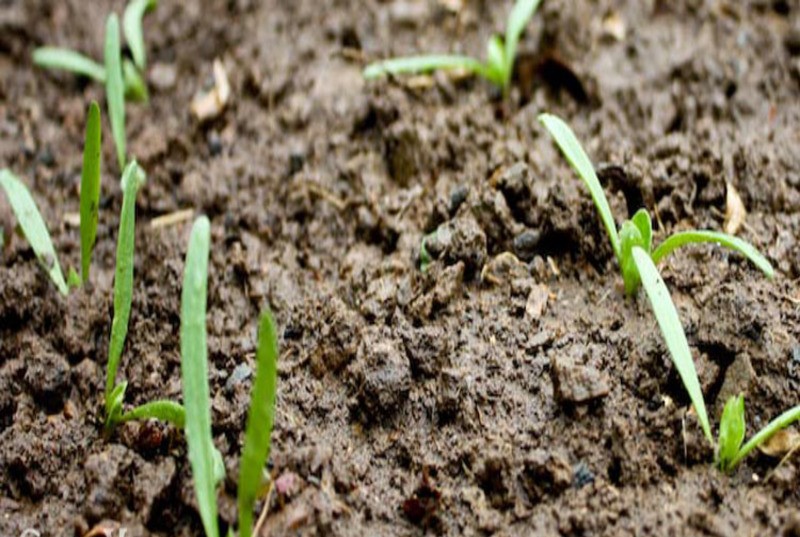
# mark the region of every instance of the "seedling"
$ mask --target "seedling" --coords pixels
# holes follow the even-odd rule
[[[80,232],[81,254],[81,274],[83,283],[88,282],[92,254],[96,242],[101,176],[101,133],[100,110],[98,104],[93,101],[90,105],[88,115],[85,136],[80,196]]]
[[[745,434],[745,412],[743,395],[731,397],[724,407],[720,422],[720,428],[716,459],[717,467],[724,472],[730,472],[754,449],[767,441],[776,433],[800,419],[800,405],[785,412],[773,420],[752,437],[746,444],[742,446]]]
[[[13,174],[8,169],[0,170],[0,185],[4,190],[21,229],[24,235],[30,244],[37,258],[61,294],[67,296],[69,290],[56,255],[49,232],[34,200],[25,185]]]
[[[116,14],[111,14],[107,20],[104,53],[104,66],[73,50],[54,47],[40,47],[33,52],[33,62],[43,68],[66,70],[94,80],[105,85],[112,131],[117,151],[120,169],[124,168],[126,159],[124,99],[147,102],[148,94],[142,75],[146,67],[146,59],[142,27],[142,20],[146,12],[155,8],[158,0],[132,0],[126,7],[123,18],[123,30],[133,57],[133,62],[127,58],[122,58],[120,43],[119,22]]]
[[[135,204],[137,192],[144,180],[144,174],[134,160],[129,163],[122,176],[123,200],[119,228],[116,258],[114,289],[114,310],[109,347],[105,395],[106,429],[111,430],[119,424],[132,420],[154,418],[174,424],[177,428],[183,428],[185,422],[184,411],[180,405],[171,401],[156,401],[145,404],[123,413],[123,405],[127,386],[127,382],[116,383],[117,372],[127,336],[133,293],[133,267],[135,244]]]
[[[517,0],[508,18],[504,40],[498,35],[493,35],[487,43],[487,57],[485,61],[462,55],[425,55],[391,59],[371,64],[364,70],[363,75],[366,79],[373,79],[388,74],[392,75],[430,72],[436,70],[445,70],[462,69],[480,76],[502,89],[506,96],[509,91],[518,44],[522,33],[538,7],[541,0]]]
[[[194,479],[195,493],[206,537],[219,537],[216,498],[216,488],[224,475],[220,456],[213,444],[208,379],[206,333],[207,272],[210,242],[210,225],[207,217],[199,217],[194,224],[186,257],[182,296],[181,319],[181,366],[184,404],[186,411],[186,435],[188,446],[188,455]],[[251,537],[253,529],[253,507],[262,487],[262,473],[269,454],[276,392],[278,348],[276,330],[271,314],[268,309],[261,316],[256,357],[257,369],[252,391],[240,468],[238,487],[239,537]]]
[[[706,437],[713,444],[708,418],[694,364],[678,315],[667,289],[656,267],[657,263],[681,246],[697,243],[715,243],[738,251],[752,262],[770,278],[774,275],[773,267],[752,245],[731,235],[710,231],[690,231],[675,233],[662,242],[658,248],[652,249],[652,224],[648,213],[643,208],[636,212],[632,219],[623,223],[618,234],[615,221],[607,199],[590,160],[569,126],[558,117],[543,113],[538,118],[555,140],[564,155],[587,186],[607,232],[614,252],[621,269],[626,295],[634,296],[640,285],[644,287],[674,363],[694,406]]]

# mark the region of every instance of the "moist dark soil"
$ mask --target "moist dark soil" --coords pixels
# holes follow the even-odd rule
[[[507,101],[483,81],[445,74],[365,82],[359,74],[366,62],[393,55],[453,51],[482,56],[487,37],[502,30],[511,2],[423,0],[191,0],[163,3],[145,20],[151,102],[127,105],[129,149],[149,174],[138,200],[133,313],[119,377],[129,382],[126,405],[181,396],[178,335],[182,269],[191,220],[153,227],[155,218],[188,208],[212,219],[208,319],[210,375],[215,443],[224,455],[227,476],[218,498],[222,528],[235,523],[235,487],[251,380],[258,313],[271,304],[282,334],[279,389],[269,468],[277,490],[256,508],[265,515],[261,535],[800,535],[800,458],[780,462],[756,452],[729,476],[717,472],[645,297],[625,299],[615,260],[587,192],[535,120],[545,110],[567,118],[597,165],[619,223],[643,205],[655,217],[657,241],[676,229],[723,227],[729,192],[738,192],[749,214],[738,234],[763,250],[778,270],[769,282],[740,256],[711,246],[688,248],[661,265],[690,342],[714,423],[727,395],[745,392],[749,433],[798,401],[800,358],[800,6],[795,0],[544,1],[523,38],[513,88]],[[40,269],[4,198],[0,202],[0,496],[0,535],[15,536],[32,527],[43,535],[104,535],[123,527],[128,537],[202,535],[182,432],[156,422],[130,423],[104,435],[102,397],[111,318],[114,256],[121,197],[113,144],[106,122],[99,236],[90,285],[62,298]],[[68,46],[100,59],[105,16],[124,2],[0,0],[0,164],[23,178],[40,206],[64,267],[79,264],[78,198],[84,116],[90,98],[103,101],[102,86],[33,67],[30,53],[41,44]],[[225,63],[233,95],[222,115],[200,125],[190,114],[190,98],[208,86],[215,58]],[[428,247],[435,260],[424,274],[419,268],[421,239],[438,230]]]

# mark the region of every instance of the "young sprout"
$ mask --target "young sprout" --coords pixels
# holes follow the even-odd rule
[[[489,81],[502,89],[507,96],[509,90],[518,44],[522,33],[538,7],[541,0],[517,0],[509,16],[506,27],[505,40],[494,34],[487,43],[487,57],[485,61],[462,55],[425,55],[391,59],[371,64],[364,70],[363,75],[366,79],[373,79],[387,74],[422,73],[438,70],[462,69],[473,73]]]
[[[693,230],[674,234],[666,239],[654,251],[652,243],[652,225],[648,212],[641,208],[631,220],[625,221],[618,232],[609,204],[590,160],[569,126],[558,117],[548,114],[542,114],[538,118],[555,140],[564,155],[587,186],[609,237],[614,252],[621,270],[626,294],[633,297],[641,284],[644,287],[673,360],[694,405],[704,432],[709,441],[713,444],[709,423],[693,361],[680,321],[667,289],[655,265],[680,246],[697,243],[715,243],[738,251],[752,262],[770,278],[774,275],[773,267],[753,246],[736,237],[718,232]]]
[[[135,244],[135,203],[138,190],[144,181],[144,174],[135,161],[129,163],[122,176],[123,202],[120,221],[117,247],[114,289],[114,315],[112,323],[107,369],[107,376],[105,393],[106,429],[111,430],[119,424],[133,420],[155,418],[172,424],[179,428],[183,428],[185,421],[184,410],[180,405],[171,401],[157,401],[146,403],[123,414],[123,406],[127,386],[127,382],[116,383],[116,377],[128,330],[133,290],[133,267]]]
[[[88,282],[92,254],[96,242],[101,175],[101,133],[100,112],[98,104],[94,101],[90,104],[86,126],[80,196],[80,233],[81,255],[81,274],[83,283]]]
[[[118,162],[121,169],[125,167],[126,157],[125,116],[123,81],[118,18],[116,14],[111,14],[108,18],[106,26],[105,54],[106,74],[106,95],[112,132],[117,151]]]
[[[65,280],[54,249],[50,235],[34,200],[25,185],[14,175],[8,169],[0,170],[0,186],[5,192],[22,232],[30,244],[37,258],[61,294],[66,296],[68,292],[68,286]]]
[[[123,31],[133,57],[135,65],[139,70],[144,71],[146,67],[146,54],[143,35],[142,25],[142,21],[145,14],[153,9],[157,6],[158,0],[133,0],[126,5],[123,17]]]
[[[726,403],[721,417],[717,455],[717,465],[722,472],[731,472],[751,451],[770,439],[774,434],[800,419],[800,405],[796,406],[780,415],[764,427],[742,447],[745,434],[745,412],[743,395],[731,397]]]

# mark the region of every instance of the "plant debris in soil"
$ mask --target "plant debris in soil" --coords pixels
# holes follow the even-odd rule
[[[719,472],[644,298],[625,300],[614,258],[589,196],[535,120],[542,111],[565,117],[596,163],[614,215],[628,219],[642,205],[653,215],[655,238],[689,228],[723,230],[732,188],[746,211],[737,234],[764,252],[778,273],[768,282],[742,258],[709,245],[668,260],[661,267],[686,332],[710,414],[717,419],[728,396],[745,393],[750,434],[797,401],[800,385],[800,158],[796,150],[800,114],[800,9],[792,2],[766,0],[646,2],[544,0],[523,36],[514,81],[507,100],[482,81],[443,74],[366,83],[360,73],[369,61],[420,51],[454,51],[480,57],[489,36],[505,28],[507,2],[191,0],[161,3],[147,17],[148,105],[126,105],[128,151],[149,173],[138,199],[131,324],[119,378],[128,382],[126,406],[159,399],[180,400],[179,289],[193,213],[211,220],[207,329],[213,439],[224,458],[226,477],[217,495],[222,529],[236,524],[236,484],[253,372],[259,312],[272,306],[282,349],[269,471],[273,476],[294,475],[292,485],[261,500],[262,535],[405,535],[428,531],[448,535],[792,535],[800,533],[800,459],[753,453],[730,476]],[[196,536],[202,533],[182,432],[153,421],[123,424],[110,436],[103,432],[103,387],[111,319],[115,243],[122,197],[113,140],[103,136],[103,181],[91,283],[63,298],[20,235],[5,197],[0,204],[0,534],[77,535]],[[104,16],[124,8],[124,1],[7,1],[0,12],[0,168],[13,170],[32,192],[64,266],[79,266],[79,230],[69,215],[78,213],[85,107],[104,98],[102,86],[32,66],[31,51],[47,43],[102,57]],[[192,98],[214,90],[220,68],[230,86],[225,104],[201,122],[191,113]],[[422,238],[431,257],[426,272],[419,271]]]

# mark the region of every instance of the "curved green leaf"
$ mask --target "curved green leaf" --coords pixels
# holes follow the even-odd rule
[[[85,56],[73,50],[55,47],[42,47],[36,49],[33,54],[33,60],[34,64],[42,68],[66,70],[74,73],[78,75],[87,77],[104,84],[106,77],[105,67]]]
[[[146,54],[142,26],[142,21],[145,13],[153,9],[157,6],[157,0],[133,0],[126,5],[123,17],[123,31],[135,63],[140,70],[144,70],[146,66]]]
[[[690,244],[707,243],[712,243],[732,249],[740,253],[746,257],[769,278],[774,278],[774,269],[767,259],[753,246],[747,242],[734,236],[719,232],[694,230],[673,234],[663,241],[655,250],[652,255],[654,263],[659,262],[679,247]]]
[[[800,406],[796,406],[791,409],[786,411],[772,421],[755,435],[742,447],[734,458],[730,462],[728,466],[729,470],[734,468],[753,450],[771,438],[776,433],[792,424],[800,419]]]
[[[487,43],[487,59],[485,67],[489,80],[502,88],[504,86],[507,78],[506,73],[505,54],[503,42],[499,36],[493,35]]]
[[[116,146],[118,162],[121,170],[125,167],[126,159],[125,116],[124,88],[118,18],[116,14],[112,14],[107,18],[104,57],[107,74],[106,79],[106,97],[113,138]]]
[[[215,537],[219,535],[216,504],[215,449],[212,437],[207,357],[206,328],[207,282],[210,241],[210,222],[205,216],[201,216],[194,223],[186,256],[181,305],[181,328],[180,335],[182,384],[186,423],[185,428],[188,446],[188,454],[193,476],[197,501],[206,536]]]
[[[506,28],[505,45],[505,61],[506,67],[505,71],[506,77],[503,86],[507,87],[513,72],[513,68],[519,41],[522,34],[538,7],[541,0],[517,0],[512,10],[509,15]]]
[[[115,387],[117,371],[126,340],[132,302],[135,240],[135,210],[136,196],[140,186],[138,166],[135,160],[126,167],[122,178],[123,196],[117,243],[114,288],[114,314],[112,322],[107,369],[106,393],[107,411],[112,392]]]
[[[149,96],[146,85],[135,65],[129,59],[125,58],[123,62],[124,96],[128,101],[139,102],[148,102]]]
[[[426,73],[437,70],[465,69],[487,78],[487,70],[483,63],[471,57],[456,55],[425,55],[391,59],[371,64],[364,69],[363,76],[367,79],[374,79],[389,74],[395,75],[400,74]]]
[[[33,198],[24,184],[8,170],[4,169],[0,173],[0,185],[4,190],[21,229],[32,248],[36,256],[61,294],[66,296],[68,292],[68,287],[65,280],[49,233],[43,219]]]
[[[81,249],[81,266],[82,282],[87,282],[89,278],[91,259],[96,240],[97,231],[101,176],[101,129],[100,110],[97,102],[92,101],[89,108],[85,136],[80,196],[80,227]]]
[[[730,463],[736,456],[742,444],[745,434],[745,430],[744,399],[742,395],[731,397],[726,403],[724,407],[720,422],[720,428],[718,442],[717,462],[721,470],[726,471],[731,468]]]
[[[649,299],[671,357],[693,404],[702,428],[707,439],[713,444],[708,417],[700,384],[688,344],[678,314],[672,301],[669,292],[649,254],[639,247],[634,247],[632,253],[635,264],[638,269],[642,284]]]
[[[185,425],[185,412],[182,406],[175,402],[167,400],[158,400],[141,405],[125,413],[118,419],[118,423],[122,423],[137,420],[156,419],[171,424],[177,428],[183,429]]]
[[[571,128],[559,117],[549,114],[541,114],[538,119],[550,133],[566,158],[584,182],[590,192],[596,207],[605,226],[614,251],[620,263],[620,242],[614,218],[608,202],[590,159],[580,144]]]
[[[270,453],[271,434],[273,427],[277,380],[278,340],[271,312],[268,308],[261,316],[258,338],[256,377],[253,386],[245,436],[245,441],[240,464],[238,491],[239,537],[251,537],[253,522],[253,507],[260,489],[263,469]]]

